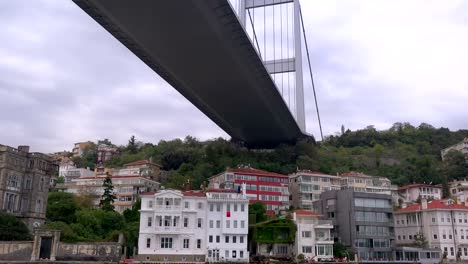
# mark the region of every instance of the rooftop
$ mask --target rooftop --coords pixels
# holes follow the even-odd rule
[[[275,177],[279,177],[288,178],[288,176],[282,174],[260,170],[252,168],[229,168],[225,171],[228,172],[234,173],[236,174],[240,174],[251,175],[260,176]]]
[[[399,187],[398,190],[399,191],[407,190],[408,189],[412,188],[427,187],[438,188],[442,188],[442,186],[440,185],[424,184],[426,183],[421,184],[417,183],[418,184],[411,184],[404,186]]]
[[[313,216],[320,216],[322,215],[318,213],[310,210],[306,210],[301,209],[293,211],[298,215]]]
[[[467,206],[463,204],[458,204],[454,201],[450,199],[443,199],[441,200],[436,200],[428,201],[427,204],[427,209],[423,209],[422,210],[420,202],[419,204],[412,204],[405,208],[402,208],[396,211],[397,213],[412,212],[427,210],[468,210],[468,206]]]

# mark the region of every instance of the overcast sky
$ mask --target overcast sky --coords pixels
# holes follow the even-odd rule
[[[74,142],[107,138],[117,144],[125,144],[131,135],[144,142],[154,142],[192,135],[203,140],[227,135],[165,82],[71,1],[43,0],[0,1],[0,144],[12,145],[27,144],[35,151],[50,152],[71,149]],[[302,0],[302,6],[311,54],[324,131],[326,135],[339,131],[342,124],[347,128],[356,129],[371,125],[383,130],[400,121],[408,121],[416,125],[423,122],[452,129],[468,128],[468,1],[390,0],[386,1]],[[310,85],[306,83],[306,110],[308,131],[319,137]]]

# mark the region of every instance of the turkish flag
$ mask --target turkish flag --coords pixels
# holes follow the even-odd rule
[[[229,211],[227,211],[226,214],[227,217],[230,217],[231,216],[231,212]]]

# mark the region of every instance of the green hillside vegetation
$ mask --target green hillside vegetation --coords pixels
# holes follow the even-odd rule
[[[343,127],[337,135],[327,137],[323,142],[317,144],[305,141],[301,141],[294,145],[281,145],[271,150],[249,150],[244,147],[221,138],[202,142],[188,135],[184,140],[178,139],[167,141],[161,141],[157,144],[137,142],[133,136],[127,146],[119,146],[120,154],[107,162],[105,166],[120,167],[127,163],[137,160],[151,158],[171,173],[168,182],[162,183],[165,187],[176,188],[181,188],[186,181],[186,177],[190,177],[192,188],[199,188],[202,183],[206,182],[208,177],[220,173],[228,167],[236,167],[240,165],[247,165],[259,169],[286,174],[292,173],[299,169],[307,169],[334,175],[349,171],[357,171],[372,175],[389,177],[394,184],[402,185],[415,182],[438,183],[445,183],[453,179],[461,179],[468,176],[468,170],[462,154],[455,152],[450,154],[446,162],[441,162],[440,153],[442,149],[459,142],[468,136],[468,130],[451,131],[446,128],[436,128],[424,123],[416,127],[408,123],[395,123],[391,128],[381,131],[376,130],[373,126],[354,131],[347,130]],[[85,157],[89,166],[93,159]]]

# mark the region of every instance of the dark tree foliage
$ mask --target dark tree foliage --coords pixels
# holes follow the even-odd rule
[[[73,223],[76,219],[75,213],[78,209],[78,205],[73,194],[64,192],[50,192],[48,198],[48,202],[46,216],[50,221],[58,221],[63,222],[68,224]]]
[[[100,208],[104,210],[105,211],[114,211],[114,206],[113,204],[116,197],[113,193],[113,189],[112,180],[109,174],[107,176],[103,182],[104,192],[101,198],[100,203]]]
[[[254,202],[256,203],[249,204],[249,215],[254,215],[255,223],[259,223],[264,221],[267,219],[266,210],[266,205],[260,202]]]
[[[16,217],[12,215],[6,213],[0,212],[0,241],[28,241],[33,239],[26,225],[20,220]]]
[[[136,154],[138,152],[138,148],[135,137],[133,134],[128,142],[126,150],[131,154]]]
[[[71,159],[77,168],[88,168],[93,171],[96,166],[97,160],[97,148],[96,144],[91,144],[91,146],[86,147],[83,151],[83,152],[82,156],[74,157],[71,158]]]

